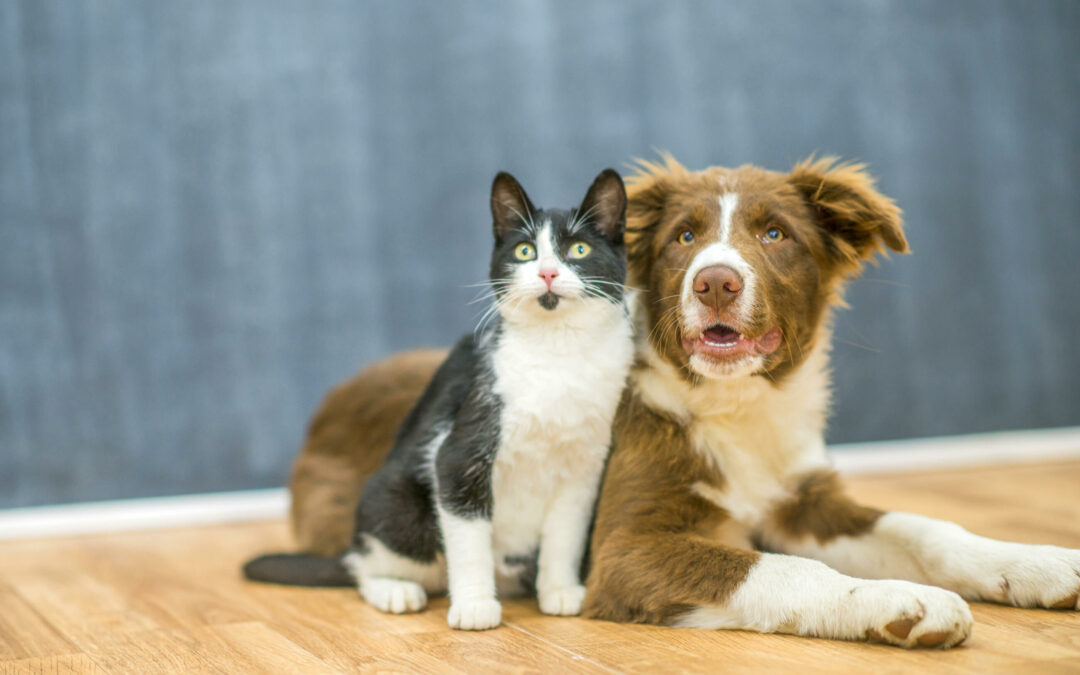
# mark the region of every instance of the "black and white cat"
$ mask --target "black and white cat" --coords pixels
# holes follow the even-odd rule
[[[505,172],[495,177],[491,197],[495,241],[490,268],[493,308],[479,329],[458,342],[402,426],[386,463],[364,486],[357,511],[354,545],[341,561],[366,601],[388,613],[416,612],[426,607],[428,593],[450,592],[449,625],[455,629],[480,630],[498,626],[502,614],[498,596],[536,592],[541,612],[557,615],[579,614],[584,596],[581,567],[596,496],[611,440],[611,426],[633,356],[631,328],[623,296],[626,265],[624,242],[626,195],[620,176],[610,168],[598,175],[578,209],[537,210],[517,181]],[[265,556],[244,568],[250,578],[289,583],[315,583],[319,567],[295,566],[301,556]]]

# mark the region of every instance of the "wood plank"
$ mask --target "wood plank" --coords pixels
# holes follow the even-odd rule
[[[82,648],[106,635],[151,630],[159,626],[150,618],[140,614],[126,602],[123,594],[93,578],[90,574],[51,561],[43,563],[39,569],[21,574],[14,578],[5,575],[6,580],[24,601],[30,605],[69,641]]]
[[[0,662],[0,675],[100,675],[107,672],[85,654],[62,654]]]
[[[7,584],[0,584],[0,662],[76,652],[77,648]]]
[[[160,630],[106,636],[86,651],[94,662],[108,672],[125,673],[190,673],[194,672],[295,673],[330,673],[339,672],[263,624],[256,622],[244,622],[225,625],[172,630]]]

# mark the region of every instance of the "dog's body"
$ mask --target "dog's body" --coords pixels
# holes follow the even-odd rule
[[[671,159],[664,165],[648,165],[631,183],[628,225],[632,284],[642,289],[636,298],[637,362],[614,425],[612,452],[597,508],[585,614],[604,619],[714,628],[738,628],[845,639],[872,639],[902,646],[953,646],[970,635],[972,617],[961,596],[1022,606],[1076,609],[1080,590],[1080,551],[1005,543],[978,537],[953,524],[861,506],[847,498],[826,457],[823,439],[828,400],[829,309],[839,303],[843,283],[883,247],[906,251],[899,212],[858,167],[807,161],[785,175],[749,167],[688,172]],[[343,549],[348,541],[311,533],[327,532],[326,493],[309,489],[324,463],[328,479],[341,473],[324,455],[376,465],[388,448],[364,443],[365,434],[380,437],[406,416],[408,395],[390,407],[377,393],[394,380],[395,365],[385,365],[357,377],[335,394],[338,399],[381,406],[376,426],[341,435],[338,445],[305,446],[293,477],[294,525],[303,546],[323,552]],[[420,381],[423,368],[410,361],[400,369]],[[355,491],[338,493],[337,501],[355,501]],[[338,416],[324,404],[322,423]],[[364,479],[363,471],[354,471],[357,489]]]

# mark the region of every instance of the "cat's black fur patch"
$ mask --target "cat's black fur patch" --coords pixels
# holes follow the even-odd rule
[[[433,562],[442,548],[432,492],[433,486],[424,454],[426,446],[438,435],[441,424],[458,416],[463,401],[469,394],[479,355],[472,334],[461,339],[437,371],[427,389],[403,423],[397,434],[397,440],[384,465],[364,486],[356,512],[356,531],[353,549],[364,553],[362,534],[372,534],[394,552],[421,562]]]
[[[538,302],[544,309],[551,310],[555,309],[557,307],[559,300],[559,296],[550,291],[539,297]]]
[[[528,555],[510,555],[504,556],[504,562],[508,566],[521,568],[518,577],[518,582],[522,591],[527,594],[535,594],[536,590],[536,581],[538,574],[538,551],[535,551]]]
[[[474,367],[473,385],[459,408],[451,431],[436,458],[435,471],[439,488],[439,503],[450,513],[467,518],[478,517],[490,519],[492,510],[491,469],[499,443],[500,435],[499,420],[502,403],[492,390],[494,377],[491,373],[490,353],[478,354]],[[501,327],[497,322],[481,339],[486,341],[495,339]]]

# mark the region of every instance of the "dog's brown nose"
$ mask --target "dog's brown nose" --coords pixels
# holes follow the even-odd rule
[[[726,308],[736,299],[743,289],[743,281],[739,274],[731,267],[724,265],[715,265],[703,269],[694,277],[693,289],[700,302],[718,312]]]

